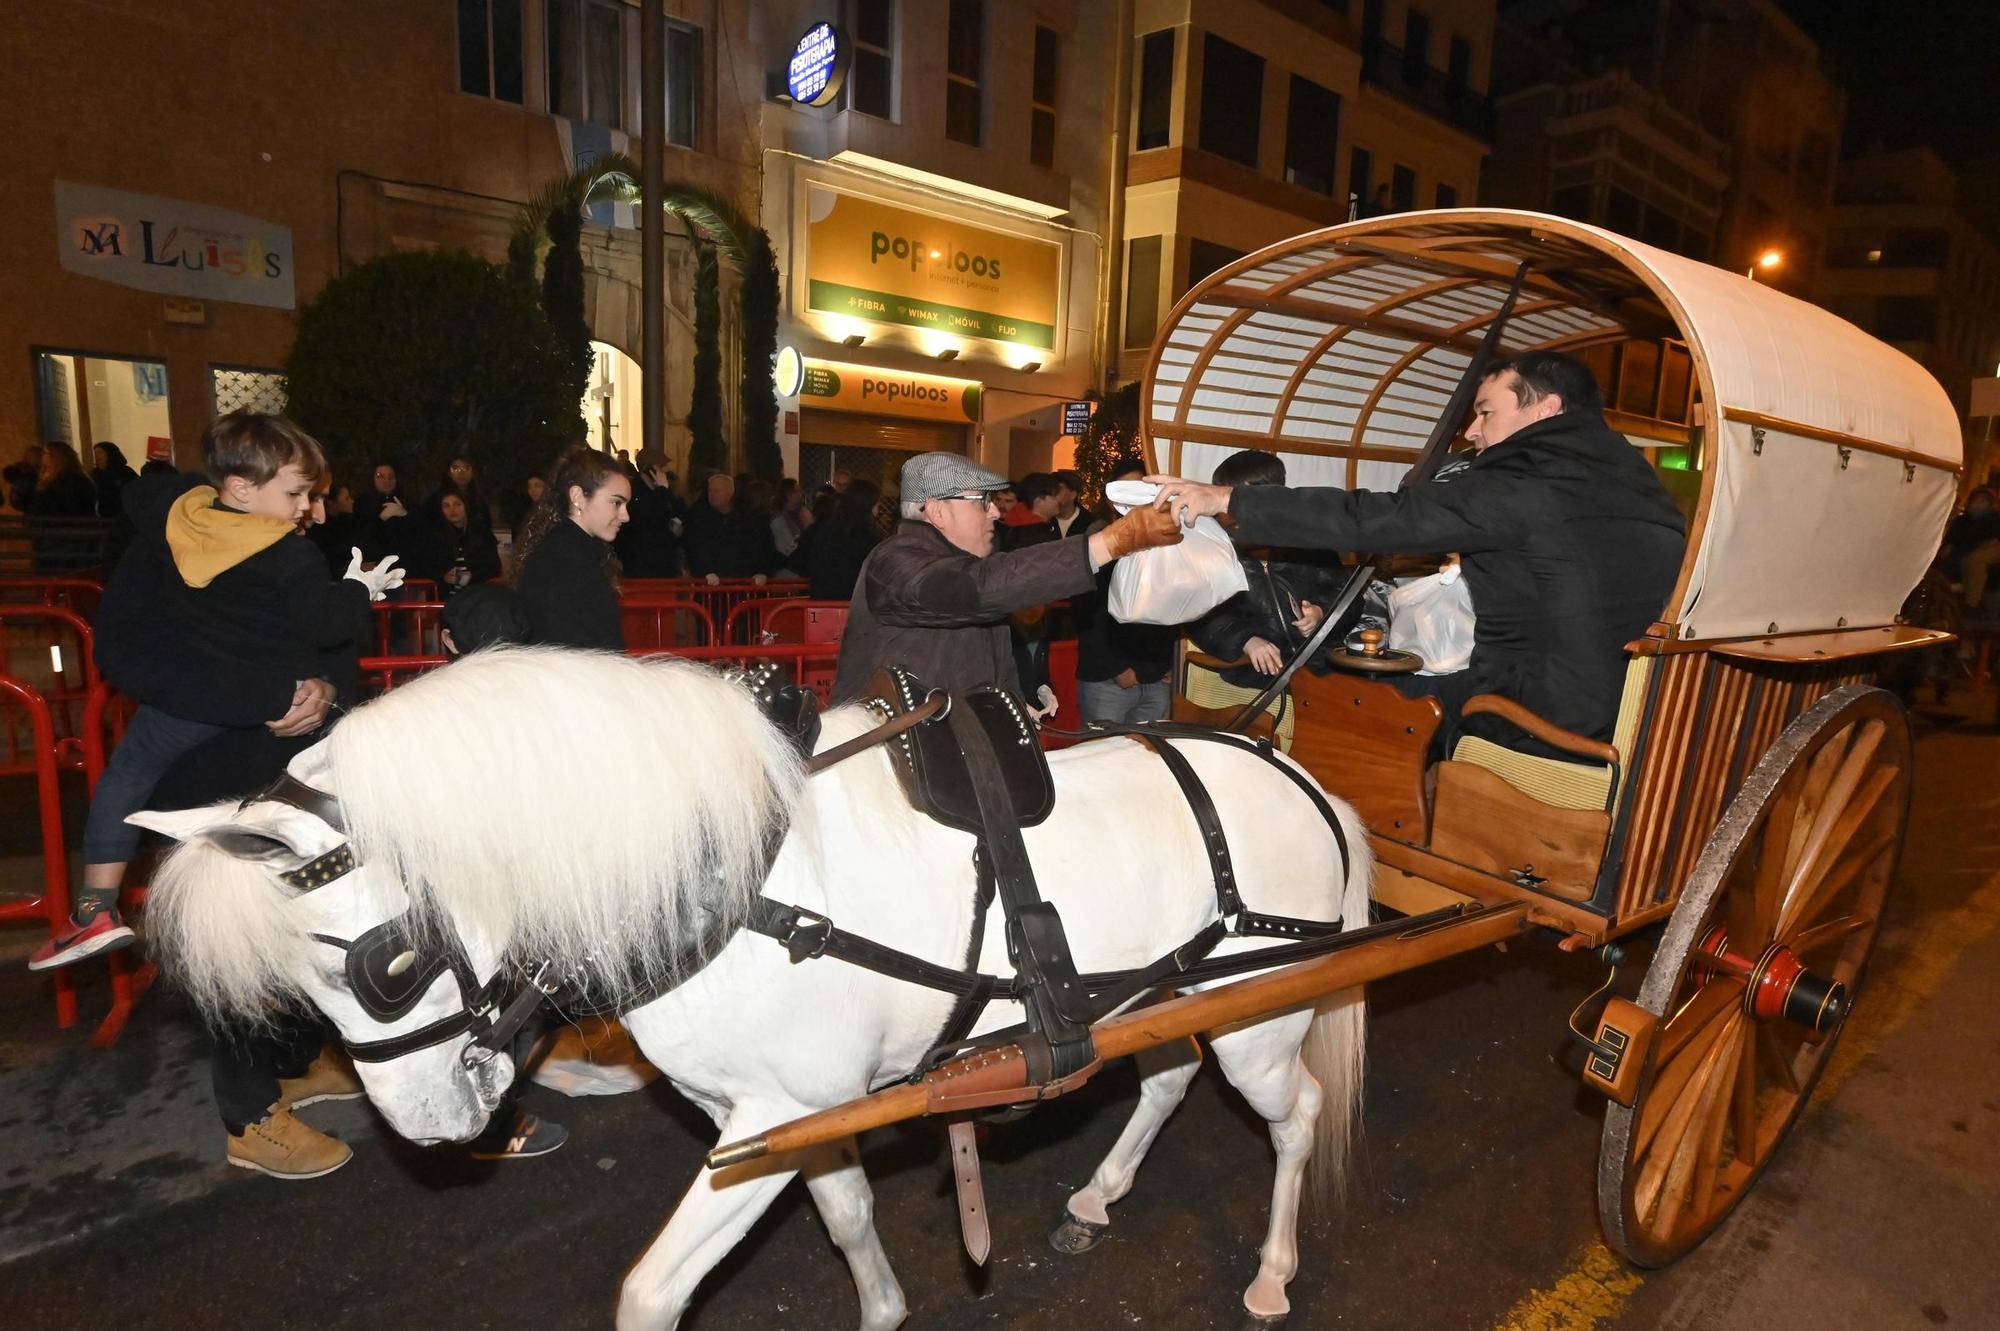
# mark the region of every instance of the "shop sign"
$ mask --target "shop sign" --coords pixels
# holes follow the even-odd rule
[[[808,29],[797,42],[788,64],[787,86],[791,99],[803,105],[818,107],[831,103],[837,95],[844,80],[846,47],[838,31],[831,23],[821,22]]]
[[[291,230],[255,218],[183,201],[59,181],[54,185],[60,266],[66,271],[164,295],[242,303],[285,309],[295,308],[294,255]]]
[[[891,370],[845,362],[831,362],[808,358],[803,361],[800,406],[805,407],[963,423],[977,420],[982,386],[979,382]]]
[[[814,182],[808,185],[808,309],[1052,352],[1058,325],[1064,249],[1058,242],[983,227],[855,195]]]
[[[1064,401],[1062,411],[1062,431],[1064,435],[1081,437],[1087,432],[1092,404],[1088,401]]]

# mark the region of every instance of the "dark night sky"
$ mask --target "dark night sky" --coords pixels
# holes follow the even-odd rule
[[[1974,176],[2000,175],[2000,34],[2000,0],[1779,0],[1780,7],[1820,43],[1828,69],[1850,92],[1847,151],[1868,147],[1878,135],[1886,147],[1930,146]]]

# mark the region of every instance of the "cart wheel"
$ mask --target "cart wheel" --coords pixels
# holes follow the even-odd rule
[[[1747,1193],[1795,1121],[1832,1053],[1877,935],[1886,892],[1895,875],[1908,814],[1912,749],[1904,710],[1893,695],[1881,689],[1851,686],[1835,690],[1794,720],[1747,778],[1697,860],[1643,982],[1637,1003],[1659,1018],[1633,1105],[1609,1104],[1598,1164],[1599,1215],[1610,1245],[1641,1267],[1664,1266],[1703,1240]]]

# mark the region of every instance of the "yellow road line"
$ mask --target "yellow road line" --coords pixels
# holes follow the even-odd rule
[[[1956,907],[1929,916],[1896,939],[1898,956],[1888,957],[1877,951],[1863,993],[1867,1022],[1844,1035],[1815,1092],[1809,1115],[1826,1102],[1888,1035],[1900,1030],[1957,965],[1964,951],[2000,928],[2000,874],[1995,875]],[[1572,1268],[1549,1287],[1532,1291],[1495,1322],[1492,1331],[1589,1331],[1618,1316],[1645,1280],[1596,1239],[1575,1258]],[[1810,1130],[1804,1122],[1796,1130]]]

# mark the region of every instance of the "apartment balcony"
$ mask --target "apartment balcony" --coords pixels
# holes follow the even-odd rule
[[[1377,39],[1363,50],[1363,80],[1381,87],[1425,113],[1489,144],[1494,138],[1494,110],[1491,98],[1462,82],[1453,81],[1446,71],[1408,61],[1402,48]]]

